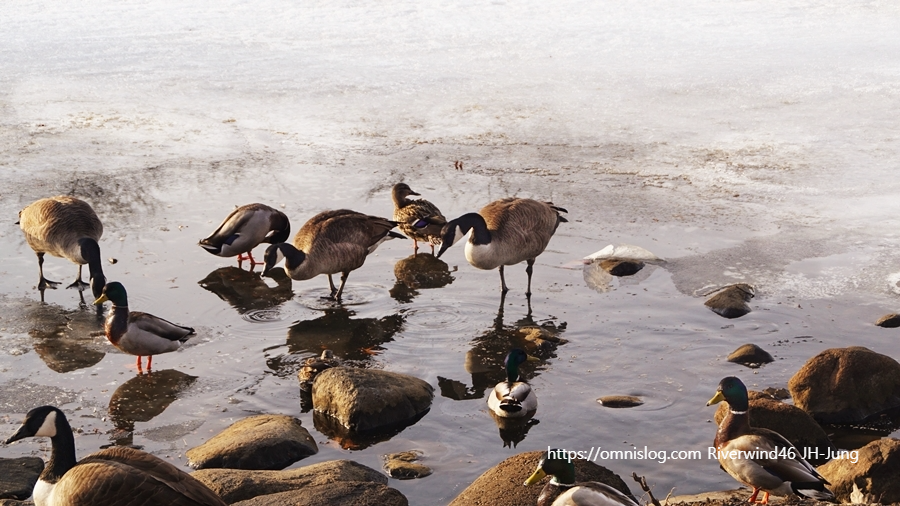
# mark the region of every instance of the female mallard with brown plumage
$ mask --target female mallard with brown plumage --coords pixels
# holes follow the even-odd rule
[[[714,442],[721,467],[738,481],[754,489],[748,502],[767,504],[770,493],[777,496],[796,495],[823,501],[834,501],[835,497],[824,485],[829,484],[786,438],[774,431],[762,428],[751,427],[749,423],[749,404],[747,388],[739,378],[727,377],[720,382],[715,396],[708,402],[708,406],[725,400],[729,406],[729,411],[718,428]],[[757,496],[761,490],[765,495],[757,502]]]
[[[205,485],[173,465],[151,454],[127,447],[118,446],[99,451],[77,461],[72,429],[62,411],[52,406],[43,406],[29,411],[22,425],[13,436],[6,440],[6,444],[29,437],[49,437],[51,441],[51,456],[33,489],[33,499],[37,506],[226,506],[224,502]]]
[[[99,296],[106,280],[102,270],[102,262],[98,243],[103,233],[102,223],[90,205],[79,199],[68,196],[57,196],[37,200],[19,212],[19,224],[24,233],[27,242],[37,255],[40,275],[38,287],[42,292],[48,288],[55,289],[58,282],[47,280],[43,273],[44,254],[48,253],[54,256],[65,258],[78,265],[78,277],[66,288],[74,288],[82,291],[90,285],[95,298]],[[90,275],[90,284],[82,282],[82,267],[88,263]]]
[[[394,205],[393,221],[397,222],[400,230],[414,241],[414,250],[418,251],[418,240],[429,243],[433,255],[435,245],[441,244],[441,232],[447,221],[437,207],[432,203],[424,199],[410,200],[408,196],[420,196],[420,194],[414,191],[405,183],[397,183],[392,190],[392,198]]]
[[[286,243],[274,244],[268,247],[265,253],[265,267],[263,273],[265,275],[284,259],[284,271],[294,280],[308,280],[320,274],[327,274],[331,291],[329,298],[333,300],[340,300],[349,273],[363,265],[367,256],[375,250],[386,239],[406,237],[390,230],[398,224],[386,219],[349,210],[343,209],[322,212],[307,221],[294,237],[293,245]],[[340,288],[335,288],[332,277],[334,273],[341,273],[341,281]]]
[[[193,328],[181,326],[147,313],[129,311],[126,290],[120,282],[111,282],[105,286],[100,297],[93,304],[98,305],[106,301],[112,301],[112,308],[105,323],[106,336],[112,344],[125,353],[136,355],[138,371],[142,371],[141,356],[148,356],[147,366],[148,372],[152,367],[152,356],[177,350],[194,332]]]
[[[477,213],[468,213],[447,223],[442,232],[442,245],[438,254],[438,258],[451,246],[464,237],[471,230],[473,231],[466,245],[465,254],[470,264],[477,268],[488,270],[499,267],[502,293],[509,292],[504,277],[504,266],[517,264],[523,261],[527,262],[528,287],[525,295],[531,296],[531,279],[535,258],[545,250],[559,223],[568,221],[558,213],[567,211],[550,203],[522,198],[506,198],[488,204]]]
[[[529,486],[537,483],[549,474],[553,478],[544,486],[538,498],[537,506],[639,506],[634,500],[611,486],[598,482],[585,482],[575,483],[575,468],[565,450],[554,449],[545,452],[533,474],[526,480],[525,485]]]
[[[211,235],[199,241],[199,245],[212,254],[222,257],[232,257],[237,255],[239,267],[243,260],[248,259],[251,263],[251,267],[261,262],[256,262],[252,256],[252,249],[264,242],[273,244],[284,242],[289,238],[290,230],[290,223],[288,217],[282,212],[266,205],[257,203],[241,206],[232,211]]]

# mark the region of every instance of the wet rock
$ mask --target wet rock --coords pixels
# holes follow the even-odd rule
[[[342,425],[352,431],[369,431],[399,424],[422,415],[429,409],[433,398],[433,387],[423,380],[412,376],[380,370],[361,369],[342,367],[334,367],[321,372],[313,384],[312,393],[314,409],[335,419]]]
[[[888,438],[871,442],[858,450],[858,461],[854,463],[851,454],[844,457],[835,459],[817,469],[831,484],[830,489],[841,502],[890,504],[900,502],[900,480],[897,479],[900,474],[900,440]]]
[[[284,415],[258,415],[239,420],[205,443],[186,452],[189,461],[188,465],[196,469],[218,468],[277,470],[282,469],[301,459],[319,452],[316,443],[298,419]]]
[[[761,392],[767,395],[776,400],[784,400],[790,398],[790,394],[787,389],[781,388],[767,387]]]
[[[329,368],[341,365],[341,361],[335,357],[331,350],[325,349],[319,357],[311,357],[305,360],[301,368],[298,372],[298,378],[301,390],[309,391],[316,376],[323,371]]]
[[[366,482],[339,482],[309,487],[300,490],[295,490],[273,494],[260,496],[248,500],[235,503],[231,506],[284,506],[288,505],[317,506],[408,506],[408,501],[404,495],[398,491],[385,485]]]
[[[639,406],[643,404],[643,402],[639,397],[626,395],[611,395],[602,397],[596,400],[603,406],[610,408],[627,408]]]
[[[628,260],[640,263],[663,263],[664,260],[645,249],[634,245],[620,244],[618,245],[609,245],[599,251],[587,256],[583,258],[584,263],[592,263],[600,261],[613,259]]]
[[[886,328],[895,328],[900,327],[900,314],[889,314],[882,317],[874,323],[875,325]]]
[[[259,471],[224,469],[207,469],[196,471],[191,475],[217,493],[228,504],[251,499],[258,496],[268,495],[297,490],[340,482],[363,482],[382,485],[388,484],[388,478],[381,472],[353,461],[343,460],[334,460],[282,471]]]
[[[855,423],[892,408],[900,406],[900,365],[896,360],[863,347],[849,347],[828,349],[811,358],[789,381],[788,386],[795,405],[809,413],[820,423]]]
[[[384,467],[391,477],[399,479],[413,479],[426,477],[433,473],[430,467],[416,463],[422,456],[422,452],[416,451],[407,451],[398,453],[384,455]]]
[[[809,414],[795,406],[772,399],[768,394],[755,391],[749,391],[750,421],[751,426],[769,429],[779,433],[786,438],[799,449],[806,448],[815,448],[821,457],[806,459],[815,464],[824,462],[829,451],[833,451],[833,446],[826,433]],[[721,403],[714,416],[716,423],[720,424],[728,409],[727,403]]]
[[[545,478],[542,483],[531,486],[523,486],[524,482],[534,471],[544,451],[534,451],[515,455],[506,459],[485,472],[455,498],[448,506],[509,506],[534,505],[545,483],[550,478]],[[576,482],[587,481],[596,481],[608,484],[630,496],[631,492],[619,476],[605,468],[594,463],[579,459],[574,459]]]
[[[34,502],[30,501],[23,501],[12,499],[0,499],[0,506],[34,506]]]
[[[728,286],[720,290],[707,300],[704,304],[713,311],[721,316],[731,319],[740,317],[745,315],[751,311],[751,307],[747,304],[755,295],[755,291],[751,285],[741,283]]]
[[[641,270],[644,266],[644,262],[622,259],[605,259],[600,262],[600,267],[613,276],[630,276],[635,274]]]
[[[707,492],[690,495],[682,495],[666,498],[664,505],[686,504],[699,503],[709,503],[710,506],[718,504],[747,504],[748,493],[748,489],[735,489],[731,490]],[[769,502],[777,501],[782,498],[775,496],[770,496]]]
[[[551,350],[562,344],[566,344],[568,340],[559,337],[556,329],[552,331],[546,328],[539,326],[529,326],[516,329],[516,333],[526,342],[527,351],[532,352],[546,350]]]
[[[0,458],[0,499],[19,499],[23,500],[29,498],[41,472],[44,470],[44,463],[42,459],[35,457],[23,457],[21,458]]]
[[[755,344],[744,344],[730,354],[726,359],[730,362],[737,363],[748,367],[755,368],[761,367],[763,364],[770,363],[774,361],[773,357],[767,352]]]

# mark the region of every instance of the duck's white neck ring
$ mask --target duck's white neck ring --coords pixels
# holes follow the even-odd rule
[[[739,411],[731,410],[730,412],[733,414],[738,415],[748,414],[748,411]]]

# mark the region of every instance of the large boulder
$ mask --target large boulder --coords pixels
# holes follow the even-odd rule
[[[358,463],[346,460],[334,460],[282,471],[258,471],[227,469],[207,469],[196,471],[191,475],[218,494],[225,502],[230,504],[263,496],[341,482],[367,482],[372,484],[387,485],[388,479],[383,473]]]
[[[860,422],[873,415],[900,406],[900,364],[892,358],[872,351],[865,347],[855,347],[827,349],[812,358],[790,379],[788,386],[795,405],[812,415],[818,422],[839,424]]]
[[[318,449],[314,440],[299,419],[285,415],[256,415],[237,421],[205,443],[186,452],[190,466],[196,469],[219,468],[276,470],[282,469],[303,458],[317,453]]]
[[[32,495],[32,490],[45,466],[43,460],[37,457],[22,457],[20,458],[0,458],[0,499],[26,499]]]
[[[874,441],[859,449],[845,454],[818,468],[819,472],[831,483],[830,489],[841,502],[890,504],[900,502],[900,440],[886,438]]]
[[[249,500],[233,503],[233,506],[408,506],[408,501],[404,495],[397,490],[382,484],[367,482],[339,482],[308,487],[302,489],[255,497]]]
[[[795,406],[783,403],[762,392],[750,391],[749,395],[750,401],[749,406],[750,426],[764,428],[777,432],[789,440],[798,450],[802,451],[806,448],[815,448],[820,458],[806,459],[815,464],[825,462],[829,453],[834,448],[826,433],[809,414]],[[721,403],[714,416],[716,423],[720,424],[729,409],[727,403]]]
[[[515,455],[506,459],[485,472],[453,500],[447,506],[511,506],[534,505],[543,487],[549,478],[533,486],[524,486],[524,482],[535,470],[544,451],[534,451]],[[575,464],[576,482],[595,481],[605,483],[630,496],[631,492],[621,478],[611,471],[592,462],[576,458],[573,462]]]
[[[343,367],[334,367],[321,372],[314,381],[312,389],[313,406],[316,411],[330,416],[350,431],[362,432],[393,427],[420,416],[429,410],[433,397],[433,387],[421,379],[408,375],[379,370],[363,369]]]

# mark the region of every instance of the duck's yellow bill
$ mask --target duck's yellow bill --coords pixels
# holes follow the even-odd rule
[[[538,357],[527,355],[527,361],[534,362],[539,362],[540,360]]]
[[[95,305],[99,305],[109,300],[106,294],[103,294],[92,303]]]
[[[716,395],[708,401],[707,406],[713,405],[723,401],[725,398],[722,392],[721,391],[717,391]]]
[[[527,486],[537,483],[543,479],[546,475],[545,471],[539,467],[523,484]]]

